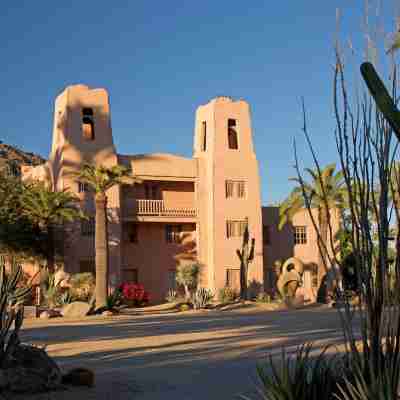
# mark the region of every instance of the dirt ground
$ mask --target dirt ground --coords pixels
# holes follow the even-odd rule
[[[22,341],[45,346],[64,371],[79,366],[94,369],[96,376],[96,386],[91,389],[72,389],[33,397],[29,399],[86,400],[94,399],[105,400],[134,399],[143,400],[171,400],[238,399],[238,395],[245,394],[256,400],[255,388],[256,382],[255,367],[268,353],[279,354],[282,346],[292,349],[304,341],[317,341],[320,346],[330,343],[340,344],[342,336],[337,311],[325,306],[287,311],[267,311],[259,306],[249,306],[242,309],[226,311],[206,311],[166,314],[121,315],[114,317],[88,317],[83,320],[54,319],[50,320],[26,320],[22,334]]]

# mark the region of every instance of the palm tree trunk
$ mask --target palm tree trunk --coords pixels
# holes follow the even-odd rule
[[[327,248],[328,230],[328,216],[324,206],[323,206],[318,210],[318,215],[320,231],[319,259],[318,262],[318,287],[320,287],[327,272],[326,259],[325,249]]]
[[[49,273],[53,273],[55,270],[55,255],[54,234],[54,228],[50,225],[48,225],[47,230],[48,234],[47,253],[47,268]]]
[[[95,199],[96,207],[95,234],[95,253],[96,275],[96,310],[106,306],[108,291],[108,246],[107,223],[107,199],[104,193],[97,194]]]

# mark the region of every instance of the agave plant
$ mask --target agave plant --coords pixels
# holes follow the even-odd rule
[[[18,287],[18,283],[22,280],[23,274],[22,267],[13,260],[11,268],[11,272],[7,275],[4,260],[0,261],[0,368],[3,368],[7,363],[15,348],[19,343],[19,332],[23,322],[24,314],[24,308],[23,304],[26,297],[30,295],[31,291],[31,286],[22,287]],[[14,328],[10,334],[10,330],[14,323]]]
[[[192,299],[194,309],[201,309],[206,307],[212,300],[214,296],[211,290],[204,288],[200,288],[194,293],[193,297],[193,301]]]

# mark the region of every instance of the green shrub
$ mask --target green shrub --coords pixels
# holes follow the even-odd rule
[[[190,295],[191,291],[197,287],[200,270],[200,266],[197,262],[192,264],[183,264],[178,266],[176,272],[176,281],[178,285],[182,285],[184,287],[186,300],[189,301],[190,299]]]
[[[223,303],[228,303],[233,301],[238,297],[238,293],[233,289],[228,287],[226,287],[219,290],[218,297],[219,301]]]
[[[95,287],[95,276],[91,273],[78,273],[72,275],[70,279],[70,292],[72,296],[75,300],[84,301],[86,302],[89,301],[94,293]]]
[[[116,288],[111,295],[108,295],[106,301],[106,309],[108,310],[112,310],[122,305],[123,301],[123,295],[120,289],[121,288]]]
[[[183,311],[187,311],[191,309],[191,307],[187,304],[182,304],[181,306],[180,304],[179,310],[183,312]]]

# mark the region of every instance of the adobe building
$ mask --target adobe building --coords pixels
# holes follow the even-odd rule
[[[226,286],[239,289],[239,260],[235,251],[241,247],[243,230],[248,220],[250,234],[255,240],[255,257],[249,269],[249,285],[254,290],[271,289],[274,284],[274,265],[277,260],[284,260],[292,256],[300,257],[304,262],[314,264],[318,263],[318,251],[314,230],[306,212],[299,213],[291,226],[287,225],[281,232],[277,230],[278,208],[262,207],[259,171],[253,140],[249,105],[243,100],[235,101],[227,97],[219,97],[197,108],[195,120],[193,158],[187,158],[165,153],[130,155],[119,154],[114,146],[108,93],[103,89],[91,89],[84,85],[75,85],[66,88],[57,98],[55,104],[52,148],[48,163],[37,167],[25,167],[22,171],[24,179],[46,180],[54,190],[70,190],[80,198],[82,208],[90,216],[89,220],[66,225],[63,243],[63,264],[66,271],[71,273],[95,271],[94,254],[94,207],[93,194],[89,192],[87,186],[77,181],[74,174],[87,162],[110,166],[121,164],[131,168],[133,172],[143,183],[132,186],[116,186],[108,191],[110,282],[114,286],[123,281],[141,282],[150,293],[154,302],[163,301],[169,289],[175,288],[175,272],[178,264],[197,261],[202,265],[200,285],[215,291]],[[312,276],[309,285],[316,279]]]

